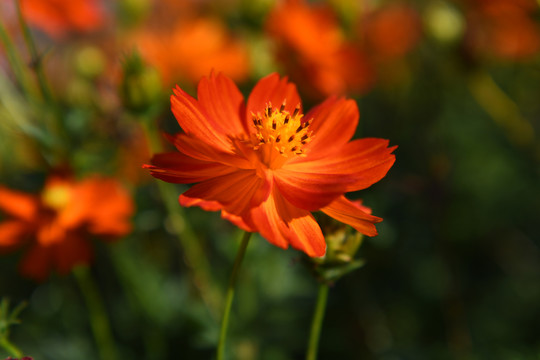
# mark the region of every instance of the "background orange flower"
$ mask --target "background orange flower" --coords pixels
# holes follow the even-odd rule
[[[65,36],[74,31],[86,32],[98,29],[105,23],[105,13],[99,0],[71,0],[67,1],[61,0],[20,0],[21,4],[21,10],[29,23],[44,31],[51,36],[57,38]]]
[[[26,276],[42,281],[54,270],[61,274],[67,274],[75,265],[90,263],[92,256],[92,250],[89,241],[90,236],[95,235],[107,240],[114,239],[129,233],[131,226],[129,219],[134,210],[131,199],[126,191],[115,180],[97,177],[88,178],[78,182],[62,177],[50,177],[47,182],[42,193],[38,196],[0,187],[0,209],[11,217],[0,224],[0,251],[7,252],[23,246],[29,247],[20,264],[21,272]]]

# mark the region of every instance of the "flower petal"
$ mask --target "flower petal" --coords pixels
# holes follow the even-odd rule
[[[285,110],[286,110],[292,113],[297,105],[301,105],[301,100],[296,87],[293,83],[289,83],[287,77],[280,78],[278,74],[274,73],[260,79],[253,89],[248,99],[247,106],[247,118],[251,120],[251,113],[263,112],[265,108],[266,104],[270,103],[274,106],[279,107],[286,101]]]
[[[52,266],[53,258],[52,251],[52,247],[37,244],[30,248],[23,257],[19,265],[19,269],[23,276],[28,277],[37,281],[44,281],[50,273]]]
[[[326,250],[326,246],[323,234],[319,226],[309,212],[298,208],[291,204],[275,189],[269,198],[258,207],[252,210],[245,218],[247,224],[257,229],[266,240],[279,247],[287,248],[289,244],[295,248],[304,252],[310,256],[323,256]]]
[[[335,174],[336,177],[346,176],[354,178],[354,181],[347,185],[344,192],[349,192],[364,189],[375,183],[384,177],[395,161],[395,157],[392,153],[396,147],[388,147],[388,140],[373,138],[365,138],[352,141],[344,145],[342,149],[338,152],[334,153],[330,156],[315,159],[305,158],[293,163],[286,163],[283,167],[283,169],[316,174]]]
[[[232,154],[231,152],[224,152],[201,140],[185,134],[178,134],[173,136],[169,136],[169,139],[181,153],[199,160],[211,162],[218,162],[242,169],[248,169],[253,167],[249,161],[243,157],[236,154]]]
[[[0,252],[10,251],[19,246],[25,241],[24,237],[28,234],[29,230],[29,224],[16,220],[8,220],[0,224]]]
[[[201,208],[206,211],[217,211],[223,208],[223,207],[219,202],[215,201],[208,201],[197,198],[186,196],[185,193],[179,196],[179,201],[180,205],[186,207],[197,206]]]
[[[54,262],[53,266],[54,266],[60,275],[67,275],[76,265],[86,265],[90,263],[93,257],[93,251],[89,241],[74,234],[71,234],[70,237],[61,243],[55,245],[53,250]]]
[[[228,137],[223,133],[221,125],[216,120],[209,117],[199,103],[199,102],[177,86],[174,90],[174,95],[171,96],[171,109],[179,124],[186,134],[190,135],[224,152],[230,152],[230,147]]]
[[[311,142],[306,145],[305,149],[308,158],[320,157],[322,155],[327,155],[339,149],[349,141],[355,133],[359,117],[359,113],[357,105],[355,101],[331,97],[308,112],[304,118],[308,120],[313,119],[310,128],[313,133]]]
[[[377,217],[366,213],[363,209],[363,206],[350,201],[343,196],[342,196],[337,199],[327,206],[321,209],[322,212],[335,219],[351,226],[363,234],[369,236],[377,236],[377,231],[374,224],[382,221],[382,218]]]
[[[0,186],[0,209],[7,213],[17,218],[30,221],[35,217],[37,210],[37,200],[34,196],[21,192],[13,190]]]
[[[89,197],[93,197],[89,218],[88,231],[94,234],[116,237],[123,236],[131,231],[131,225],[130,218],[134,210],[133,202],[128,192],[115,179],[95,178],[90,178],[82,182],[79,186],[81,190],[87,192]],[[100,196],[94,196],[97,192]]]
[[[247,211],[250,207],[257,206],[259,202],[265,200],[259,193],[261,187],[266,189],[265,180],[259,177],[254,170],[240,170],[229,174],[213,178],[193,186],[183,194],[184,198],[192,198],[201,199],[207,201],[216,201],[221,204],[223,209],[232,214],[239,215]]]
[[[302,172],[284,168],[274,171],[274,177],[276,185],[281,193],[290,203],[299,208],[310,211],[316,211],[330,203],[339,196],[345,193],[347,188],[355,179],[351,176],[339,174],[323,173],[314,173]]]
[[[213,71],[209,78],[203,76],[198,85],[198,99],[200,107],[205,111],[207,117],[215,121],[216,129],[220,131],[225,137],[248,133],[248,125],[245,119],[245,107],[244,98],[232,80],[221,73],[216,76]]]
[[[236,169],[221,163],[198,160],[178,152],[168,153],[157,154],[152,157],[151,161],[153,165],[143,165],[143,168],[149,169],[151,175],[162,180],[173,183],[181,183],[186,184],[204,181],[214,177],[224,175],[235,171]]]

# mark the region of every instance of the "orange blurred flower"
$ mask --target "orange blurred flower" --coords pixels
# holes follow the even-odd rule
[[[274,245],[284,248],[290,245],[312,256],[325,255],[326,246],[322,231],[310,213],[319,210],[369,236],[378,234],[374,225],[383,219],[367,214],[364,210],[345,198],[344,193],[366,188],[384,177],[394,162],[393,147],[388,148],[388,140],[372,138],[350,141],[355,132],[359,115],[355,101],[331,97],[304,115],[300,98],[294,84],[274,73],[257,82],[245,105],[243,97],[234,83],[224,75],[212,75],[202,78],[198,86],[198,101],[177,86],[171,99],[173,113],[184,132],[170,138],[179,152],[158,154],[153,157],[151,165],[145,165],[154,177],[173,183],[196,183],[179,197],[182,206],[198,206],[209,211],[222,210],[222,216],[246,231],[258,232]]]
[[[307,84],[305,91],[315,92],[315,95],[328,96],[332,94],[342,94],[349,91],[363,93],[371,87],[373,80],[372,70],[363,52],[345,39],[337,20],[329,8],[322,6],[310,6],[301,0],[289,0],[278,5],[269,15],[266,26],[271,36],[276,40],[278,57],[285,65],[288,71],[298,83]]]
[[[101,27],[105,21],[105,14],[99,0],[20,0],[21,4],[21,10],[29,23],[42,30],[52,37],[58,38],[67,35],[73,31],[86,32],[95,30]]]
[[[97,177],[93,177],[77,182],[66,178],[53,176],[49,178],[40,196],[23,193],[0,186],[0,209],[12,217],[0,224],[0,251],[7,252],[25,245],[30,246],[20,264],[20,270],[24,275],[37,280],[43,280],[54,270],[61,274],[67,274],[75,265],[90,263],[92,251],[89,241],[90,235],[96,235],[106,239],[116,238],[129,233],[131,227],[129,219],[133,211],[132,201],[128,194],[115,180]]]
[[[157,30],[147,29],[136,35],[134,42],[145,59],[159,70],[162,76],[164,83],[169,84],[179,79],[186,79],[195,82],[212,70],[221,71],[239,82],[246,79],[250,70],[250,63],[248,50],[244,43],[230,34],[222,23],[216,19],[199,17],[201,18],[186,19],[178,23],[172,30],[168,29]]]
[[[419,17],[414,9],[402,4],[393,4],[378,9],[373,13],[369,14],[361,29],[365,36],[370,55],[379,59],[390,59],[402,57],[414,47],[418,42],[420,38],[420,22]]]
[[[540,50],[540,29],[532,16],[539,6],[532,0],[476,0],[469,1],[471,8],[468,14],[469,29],[466,36],[469,44],[473,49],[481,53],[496,56],[503,59],[514,60],[530,57],[538,54]]]

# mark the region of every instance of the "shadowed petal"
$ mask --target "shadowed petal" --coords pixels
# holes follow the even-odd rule
[[[185,195],[185,193],[179,196],[179,201],[180,205],[186,207],[197,206],[201,208],[206,211],[217,211],[223,208],[223,207],[219,202],[215,201],[208,201],[198,198],[190,197]]]
[[[348,186],[353,183],[354,178],[346,175],[325,173],[313,173],[301,172],[282,168],[274,172],[275,183],[281,193],[291,204],[302,209],[310,211],[315,211],[327,205],[339,196],[343,194]]]
[[[25,276],[41,282],[47,278],[51,271],[53,258],[52,250],[52,246],[42,246],[38,244],[30,248],[23,257],[19,264],[20,272]]]
[[[297,105],[302,103],[295,85],[287,82],[287,78],[285,77],[280,79],[279,74],[274,73],[263,78],[256,84],[248,98],[247,107],[247,118],[251,119],[251,113],[263,112],[266,104],[270,102],[275,107],[279,107],[286,101],[285,109],[292,113]]]
[[[258,207],[252,210],[246,219],[248,224],[257,229],[266,240],[279,247],[287,248],[289,244],[295,248],[304,252],[310,256],[324,256],[326,249],[324,237],[319,226],[309,212],[298,208],[289,203],[279,192],[274,190],[267,200]]]
[[[211,162],[218,162],[239,168],[246,169],[252,168],[251,162],[241,156],[228,152],[224,152],[201,140],[185,134],[178,134],[173,136],[169,136],[169,139],[181,153],[199,160]]]
[[[144,165],[143,168],[149,169],[152,176],[171,183],[194,183],[204,181],[214,177],[224,175],[235,171],[236,169],[221,163],[204,161],[198,160],[178,152],[173,153],[163,153],[154,155],[151,160],[153,165]]]
[[[382,218],[371,215],[363,211],[364,207],[348,200],[343,195],[327,206],[321,209],[322,212],[335,219],[351,226],[363,234],[369,236],[374,236],[378,234],[374,224],[382,221]]]
[[[240,170],[233,173],[213,178],[193,186],[182,195],[186,198],[193,198],[202,199],[208,201],[216,201],[221,204],[224,210],[233,214],[239,215],[247,211],[250,207],[257,206],[259,201],[260,202],[266,199],[259,192],[261,187],[266,189],[265,182],[266,180],[259,177],[254,170]]]

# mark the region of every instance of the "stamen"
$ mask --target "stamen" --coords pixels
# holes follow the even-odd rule
[[[308,129],[311,121],[302,121],[303,116],[300,112],[301,107],[299,103],[291,114],[287,109],[285,100],[279,108],[274,108],[269,101],[264,108],[263,112],[252,113],[252,119],[254,126],[254,130],[251,139],[254,148],[263,163],[270,168],[275,169],[280,168],[289,157],[294,156],[305,156],[304,145],[310,142],[312,132]],[[281,145],[286,138],[286,147]]]

